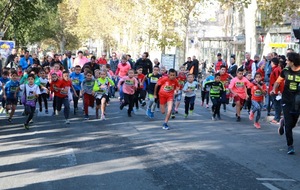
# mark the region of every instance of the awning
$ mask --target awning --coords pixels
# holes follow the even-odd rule
[[[284,43],[269,43],[269,46],[273,48],[287,48],[288,46],[288,44]]]

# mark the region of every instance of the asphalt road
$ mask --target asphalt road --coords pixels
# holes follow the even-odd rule
[[[183,102],[176,118],[170,121],[170,130],[166,131],[161,128],[164,116],[156,111],[154,121],[146,118],[143,109],[128,119],[126,110],[119,111],[118,102],[115,98],[107,108],[107,120],[101,121],[92,119],[84,122],[82,113],[76,117],[71,114],[71,125],[64,124],[63,114],[53,117],[38,113],[29,131],[25,130],[22,126],[24,119],[21,115],[21,108],[20,106],[12,124],[8,124],[4,115],[0,115],[0,190],[11,189],[45,190],[70,189],[74,190],[91,189],[168,189],[238,190],[242,189],[273,190],[283,189],[290,190],[300,190],[300,184],[300,131],[297,127],[294,132],[296,155],[286,155],[286,148],[285,137],[277,135],[277,126],[271,125],[264,121],[260,130],[255,129],[252,124],[247,118],[247,113],[243,110],[242,121],[237,123],[231,106],[225,114],[222,110],[222,121],[211,121],[209,110],[201,106],[198,97],[194,114],[187,119],[183,118]]]

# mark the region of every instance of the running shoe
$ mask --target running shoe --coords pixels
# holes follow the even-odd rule
[[[146,102],[144,101],[142,101],[141,105],[143,108],[146,104]]]
[[[42,107],[41,108],[40,106],[39,111],[42,112]]]
[[[29,130],[29,124],[24,123],[23,125],[25,129]]]
[[[288,147],[288,152],[286,153],[291,155],[295,153],[294,147],[292,145]]]
[[[47,110],[46,108],[45,113],[48,114],[48,109]]]
[[[221,120],[221,116],[219,115],[217,115],[218,120]]]
[[[89,116],[87,115],[85,115],[84,120],[89,120]]]
[[[171,116],[172,119],[176,118],[175,117],[175,113],[172,113]]]
[[[216,120],[215,116],[212,116],[212,121],[216,121]]]
[[[281,124],[277,121],[273,119],[270,123],[273,124],[278,125]]]
[[[236,121],[239,122],[241,121],[241,117],[239,116],[237,116]]]
[[[251,122],[254,118],[254,113],[251,111],[249,115],[249,120],[251,120]]]
[[[148,108],[146,112],[146,114],[150,119],[151,117],[151,109]]]
[[[120,110],[123,110],[124,106],[124,104],[122,102],[120,105]]]
[[[164,123],[162,129],[167,130],[169,130],[169,125],[168,127],[167,123]]]
[[[10,118],[8,118],[8,122],[11,123],[12,121],[12,119]]]
[[[105,115],[103,113],[101,116],[101,120],[106,120]]]
[[[209,106],[210,105],[206,104],[206,108],[209,108]]]
[[[184,117],[187,118],[188,116],[188,114],[184,114]]]
[[[150,112],[150,118],[154,118],[154,112]]]
[[[128,117],[132,117],[131,112],[128,112]]]
[[[260,129],[261,128],[260,123],[256,122],[254,124],[255,128]]]
[[[66,118],[65,124],[70,124],[70,121],[67,119]]]
[[[285,134],[284,133],[284,120],[285,119],[281,118],[280,123],[278,130],[278,134],[281,135]]]
[[[189,115],[193,115],[193,110],[189,110]]]

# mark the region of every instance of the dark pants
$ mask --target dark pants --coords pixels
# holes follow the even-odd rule
[[[55,96],[53,96],[53,110],[54,114],[57,109],[57,97]]]
[[[63,98],[59,97],[56,97],[56,107],[57,111],[61,111],[62,105],[64,105],[64,115],[65,119],[69,119],[70,106],[68,96],[67,96]]]
[[[123,104],[122,102],[123,106],[129,105],[128,112],[129,113],[131,113],[132,109],[133,111],[134,101],[134,94],[132,95],[124,93],[124,100]]]
[[[272,100],[274,106],[275,112],[274,121],[275,119],[278,123],[280,121],[282,109],[281,102],[281,100],[276,100],[276,96],[278,95],[271,95],[270,97]]]
[[[134,95],[134,103],[137,109],[139,108],[139,101],[141,104],[143,100],[145,100],[146,95],[146,91],[142,89],[137,89],[137,90]]]
[[[78,104],[80,92],[80,90],[76,90],[76,95],[77,93],[78,97],[75,96],[73,92],[73,97],[74,107],[75,109],[78,108]]]
[[[32,107],[28,105],[25,105],[25,114],[28,115],[27,120],[26,118],[25,124],[29,124],[30,120],[33,118],[36,107]]]
[[[202,101],[203,103],[206,99],[206,104],[210,103],[209,102],[209,92],[203,91],[201,91],[201,95]]]
[[[294,113],[290,111],[293,109],[293,105],[283,104],[282,107],[284,118],[286,139],[287,143],[288,146],[293,145],[293,131],[292,133],[293,128],[297,125],[297,122],[299,117],[299,113]]]
[[[268,95],[267,109],[267,114],[269,115],[271,111],[271,109],[273,106],[273,100],[272,96],[274,95]]]
[[[44,102],[45,108],[47,111],[48,109],[48,103],[47,102],[48,94],[44,93],[43,93],[39,95],[38,100],[39,106],[41,110],[42,106],[42,100]]]
[[[185,97],[184,101],[185,103],[185,114],[189,114],[188,113],[189,110],[193,111],[194,109],[194,105],[196,96],[191,96],[193,97]]]
[[[213,103],[212,108],[213,115],[215,118],[216,114],[218,116],[220,116],[220,113],[221,101],[219,97],[211,97],[212,105]]]

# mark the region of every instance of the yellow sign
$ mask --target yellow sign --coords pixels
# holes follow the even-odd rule
[[[269,43],[269,46],[273,48],[287,48],[288,45],[284,43]]]

